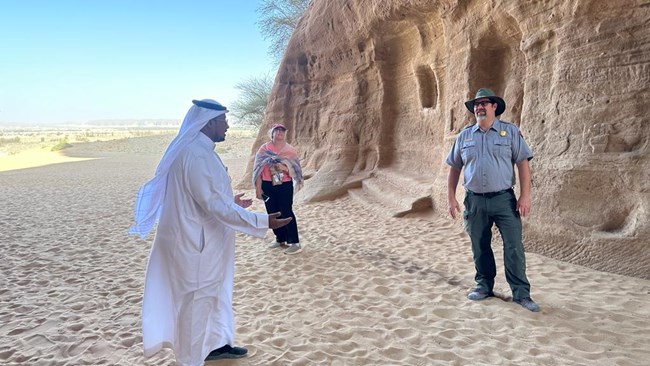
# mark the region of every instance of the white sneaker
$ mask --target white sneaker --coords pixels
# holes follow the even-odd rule
[[[300,244],[298,243],[292,243],[294,244],[289,244],[289,248],[284,251],[285,254],[296,254],[301,252],[302,250],[302,248]]]
[[[274,242],[268,246],[269,249],[273,249],[286,245],[286,242],[278,242],[276,241]]]

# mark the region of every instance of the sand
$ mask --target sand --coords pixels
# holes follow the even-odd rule
[[[264,240],[238,235],[234,302],[237,328],[237,344],[249,347],[249,356],[241,360],[209,362],[205,365],[648,365],[650,354],[650,281],[606,273],[528,253],[528,275],[532,285],[532,297],[543,307],[541,313],[532,313],[513,303],[504,276],[499,245],[495,245],[498,266],[497,297],[480,302],[467,301],[466,292],[474,285],[470,245],[460,222],[448,219],[388,218],[348,196],[331,201],[309,204],[297,203],[295,209],[304,251],[293,257],[265,247],[273,239],[270,232]],[[1,209],[0,214],[0,271],[3,280],[0,289],[0,365],[175,365],[173,354],[168,349],[147,360],[142,353],[140,318],[144,273],[153,234],[144,241],[127,235],[135,192],[151,175],[171,135],[128,139],[118,143],[100,142],[80,144],[64,151],[68,157],[92,159],[1,171],[0,176]],[[243,173],[253,139],[240,139],[223,148],[223,157],[235,182]],[[251,209],[262,212],[263,204],[257,200]]]
[[[88,160],[85,158],[76,158],[67,156],[57,151],[52,151],[40,149],[29,149],[14,155],[0,155],[0,172],[5,171],[29,168],[61,163]]]

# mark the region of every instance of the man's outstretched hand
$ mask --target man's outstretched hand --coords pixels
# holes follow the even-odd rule
[[[276,212],[268,215],[269,229],[275,229],[286,225],[293,219],[290,217],[286,218],[282,218],[282,219],[278,218],[281,214],[280,212]]]

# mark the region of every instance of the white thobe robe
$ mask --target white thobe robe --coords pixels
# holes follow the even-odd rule
[[[213,350],[227,344],[234,345],[234,317],[232,307],[235,231],[263,238],[268,228],[268,216],[245,210],[236,204],[227,170],[214,150],[214,142],[201,132],[198,137],[181,152],[170,168],[163,206],[149,260],[146,274],[142,314],[142,326],[144,353],[148,358],[164,347],[173,349],[177,360],[183,366],[203,365],[205,357]]]

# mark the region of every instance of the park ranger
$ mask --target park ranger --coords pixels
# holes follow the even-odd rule
[[[448,196],[449,212],[453,219],[460,210],[460,206],[456,198],[456,190],[462,170],[465,190],[463,215],[465,228],[470,237],[476,273],[475,277],[476,287],[467,295],[470,300],[482,300],[494,295],[493,290],[496,273],[496,266],[493,252],[491,247],[492,227],[494,223],[500,231],[504,246],[504,263],[506,279],[510,286],[514,302],[533,312],[537,312],[541,308],[530,298],[530,285],[526,275],[525,255],[522,240],[522,229],[521,216],[527,216],[531,206],[530,190],[531,182],[529,162],[533,155],[516,125],[497,119],[505,111],[505,102],[490,89],[482,88],[477,91],[474,99],[464,102],[467,109],[475,115],[476,123],[466,128],[459,133],[446,160],[450,168],[448,176]],[[515,183],[514,166],[517,166],[520,190],[518,200],[513,189]]]

